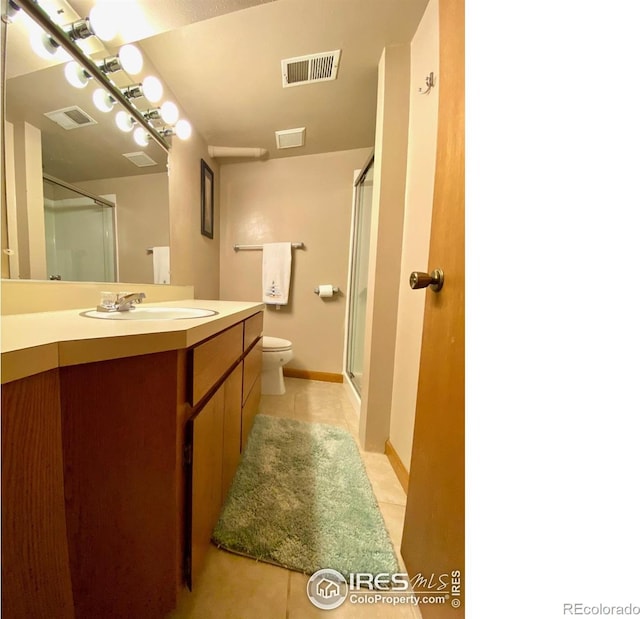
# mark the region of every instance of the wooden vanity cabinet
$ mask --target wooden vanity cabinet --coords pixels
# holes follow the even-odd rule
[[[242,413],[242,442],[241,449],[245,448],[248,436],[258,409],[261,391],[261,383],[260,379],[262,364],[262,349],[260,345],[255,345],[247,354],[244,359],[243,387],[242,390],[243,398]]]
[[[239,461],[247,400],[244,396],[246,356],[259,347],[262,316],[260,312],[191,348],[64,367],[3,385],[2,395],[3,553],[3,611],[13,618],[45,616],[66,619],[111,619],[115,617],[161,619],[175,608],[186,584],[191,585],[201,569],[215,523]]]
[[[243,324],[238,324],[189,351],[189,365],[192,379],[189,399],[193,406],[193,414],[186,427],[186,537],[184,575],[187,586],[191,588],[196,578],[202,570],[214,526],[220,514],[225,494],[223,490],[223,473],[227,454],[235,451],[232,447],[234,402],[234,394],[240,401],[242,374],[243,339]],[[229,426],[228,437],[225,432],[225,425]]]
[[[185,581],[190,589],[202,570],[207,550],[211,542],[211,535],[239,463],[244,436],[249,432],[255,413],[249,414],[243,392],[247,386],[254,387],[261,372],[262,352],[260,342],[262,327],[262,312],[190,350],[190,363],[193,379],[191,397],[195,413],[188,423],[186,431],[188,459],[187,472],[187,542],[185,550]],[[232,358],[236,359],[224,373],[219,370]],[[204,372],[200,366],[209,365],[209,370]],[[223,356],[227,360],[222,365],[218,362]],[[224,345],[224,352],[216,350]]]
[[[59,374],[58,368],[2,385],[2,615],[7,618],[20,619],[47,617],[58,619],[73,619],[74,615],[66,534],[63,479]]]
[[[184,543],[182,510],[179,497],[184,495],[183,469],[179,419],[189,414],[184,406],[185,386],[181,381],[185,377],[186,351],[168,351],[159,353],[60,368],[63,424],[62,423],[67,534],[76,619],[98,619],[116,617],[162,618],[176,606],[181,579],[177,566]]]
[[[243,368],[240,363],[225,382],[224,399],[224,427],[222,482],[222,496],[226,497],[234,477],[240,459],[242,439],[242,400]]]
[[[244,350],[245,350],[242,391],[242,420],[241,449],[243,451],[255,417],[258,411],[261,393],[262,351],[261,340],[263,325],[263,313],[261,312],[251,317],[244,322]]]

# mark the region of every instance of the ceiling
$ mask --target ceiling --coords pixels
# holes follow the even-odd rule
[[[64,26],[89,15],[91,9],[99,3],[108,5],[109,13],[118,24],[118,34],[107,46],[115,48],[133,42],[196,22],[274,0],[38,0],[38,4],[47,12],[58,25]],[[22,19],[18,16],[8,29],[8,49],[6,73],[7,79],[57,64],[55,60],[43,59],[31,52],[28,36],[24,36],[28,31]],[[106,49],[94,36],[79,42],[84,51],[92,55]]]
[[[410,42],[424,12],[428,0],[277,0],[272,2],[198,22],[145,39],[140,45],[177,97],[184,112],[208,143],[219,146],[259,147],[267,149],[270,157],[292,156],[374,146],[377,77],[377,68],[383,47]],[[281,60],[307,54],[336,50],[342,51],[336,80],[282,88]],[[276,150],[274,131],[306,126],[306,145],[299,148]]]
[[[383,47],[410,42],[429,0],[117,0],[107,0],[123,26],[119,38],[105,50],[92,50],[104,56],[126,42],[137,41],[158,75],[173,93],[184,115],[210,145],[266,148],[270,158],[327,152],[373,146],[375,131],[377,68]],[[7,118],[20,116],[42,129],[47,154],[55,153],[47,172],[71,182],[94,177],[118,176],[166,170],[162,150],[153,143],[145,149],[159,164],[156,168],[138,169],[120,156],[125,152],[141,150],[128,135],[113,129],[113,119],[94,109],[88,88],[78,92],[63,81],[63,65],[40,60],[17,35],[19,30],[14,24],[8,28],[7,63]],[[301,55],[341,49],[337,80],[282,88],[281,60]],[[58,128],[41,113],[69,105],[68,96],[98,121],[98,125],[70,131]],[[306,126],[306,142],[303,147],[277,150],[274,131]],[[64,7],[65,24],[87,14],[96,0],[45,0]],[[89,138],[86,145],[65,147],[79,134]],[[111,144],[117,154],[115,168],[107,159],[106,150]]]

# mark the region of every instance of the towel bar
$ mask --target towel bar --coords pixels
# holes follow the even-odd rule
[[[264,246],[260,245],[245,245],[235,244],[233,248],[235,252],[242,250],[262,250]],[[296,249],[300,248],[304,249],[304,242],[295,242],[291,244],[292,248]]]

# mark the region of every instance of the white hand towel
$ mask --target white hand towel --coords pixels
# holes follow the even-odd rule
[[[263,302],[267,304],[276,305],[286,305],[288,301],[291,271],[291,242],[285,243],[268,243],[263,245]]]
[[[170,284],[170,248],[167,246],[152,247],[153,257],[154,283],[157,284]]]

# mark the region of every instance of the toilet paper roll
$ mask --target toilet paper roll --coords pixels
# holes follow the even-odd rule
[[[323,298],[327,298],[332,297],[334,293],[333,290],[333,286],[329,284],[330,285],[320,285],[318,286],[319,292],[319,297]]]

